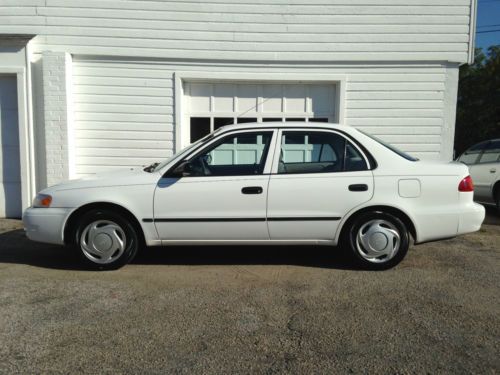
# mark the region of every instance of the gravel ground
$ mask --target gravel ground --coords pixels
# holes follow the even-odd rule
[[[333,249],[312,247],[288,248],[251,247],[146,249],[132,264],[114,272],[91,272],[80,269],[77,259],[65,248],[32,243],[25,238],[18,221],[0,220],[0,373],[318,373],[500,373],[500,218],[491,212],[481,232],[450,240],[413,247],[405,260],[397,268],[382,272],[357,271]]]

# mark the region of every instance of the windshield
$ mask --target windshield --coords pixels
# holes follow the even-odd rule
[[[414,162],[419,160],[419,159],[410,155],[387,143],[376,137],[358,129],[357,128],[358,131],[372,139],[390,150],[400,156],[407,160],[412,161]]]
[[[179,152],[155,166],[152,172],[155,172],[160,170],[165,166],[170,163],[180,159],[190,152],[191,150],[200,145],[204,143],[205,143],[211,139],[218,133],[221,128],[220,128],[215,131],[202,138],[195,142],[190,145],[187,146]]]

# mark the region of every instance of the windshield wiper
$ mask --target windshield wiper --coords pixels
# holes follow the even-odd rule
[[[154,170],[160,163],[156,162],[144,168],[143,170],[147,172],[152,173]]]

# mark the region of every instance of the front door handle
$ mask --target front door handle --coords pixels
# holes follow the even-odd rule
[[[350,190],[348,191],[353,191],[357,192],[366,191],[368,190],[368,185],[364,184],[351,184],[353,185],[349,185],[348,189]]]
[[[248,187],[243,187],[241,191],[244,194],[260,194],[263,192],[263,188],[259,186],[252,186]]]
[[[490,173],[495,173],[496,172],[496,168],[491,168],[490,171]]]

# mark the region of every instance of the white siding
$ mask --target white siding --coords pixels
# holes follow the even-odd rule
[[[99,63],[80,61],[75,61],[73,73],[74,118],[76,142],[76,175],[84,175],[100,172],[109,168],[149,164],[154,161],[161,160],[171,155],[173,148],[173,87],[172,72],[167,69],[153,69],[147,64],[135,64],[124,66],[118,63],[105,62]]]
[[[101,171],[114,167],[128,167],[147,164],[169,156],[173,150],[174,130],[173,75],[175,71],[248,73],[261,71],[262,66],[233,64],[222,67],[214,65],[199,66],[186,64],[180,65],[169,65],[165,63],[114,59],[109,60],[75,57],[73,71],[74,117],[77,141],[77,175],[84,175]],[[450,124],[446,123],[447,106],[445,96],[447,70],[458,68],[439,64],[405,65],[364,65],[346,64],[342,65],[315,65],[299,67],[266,67],[266,72],[284,74],[341,74],[346,76],[345,109],[345,123],[372,133],[419,157],[430,159],[439,159],[449,146],[446,133]]]
[[[469,47],[469,29],[472,0],[275,0],[249,2],[245,0],[181,1],[119,0],[3,0],[0,4],[0,34],[38,34],[33,43],[33,51],[51,50],[68,52],[72,54],[133,56],[165,58],[281,61],[449,61],[462,63],[467,61]]]

